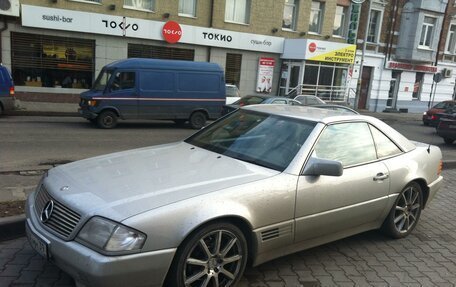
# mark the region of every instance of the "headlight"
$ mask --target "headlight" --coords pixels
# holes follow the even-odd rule
[[[427,115],[427,112],[424,112],[423,115]]]
[[[142,247],[146,239],[146,235],[140,232],[115,222],[99,217],[93,217],[87,222],[79,233],[77,237],[81,243],[88,243],[89,246],[108,253],[129,253],[139,251]]]

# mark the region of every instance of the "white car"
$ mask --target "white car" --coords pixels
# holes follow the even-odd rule
[[[237,86],[235,85],[230,84],[226,84],[226,105],[231,104],[237,101],[241,98],[240,96],[240,92]]]
[[[438,147],[410,141],[383,122],[371,117],[309,107],[285,105],[251,105],[239,109],[208,126],[181,142],[121,152],[79,161],[53,168],[43,177],[35,192],[29,196],[26,206],[26,228],[29,241],[36,251],[71,275],[79,286],[108,286],[223,287],[234,286],[241,278],[247,262],[257,265],[272,259],[372,229],[380,229],[392,238],[404,238],[417,226],[422,210],[427,206],[441,186],[442,153]],[[400,256],[406,256],[409,251],[405,249]]]

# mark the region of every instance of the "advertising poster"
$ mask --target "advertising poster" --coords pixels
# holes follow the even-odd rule
[[[257,86],[256,91],[260,93],[271,93],[272,87],[273,75],[275,63],[275,59],[271,58],[260,57],[259,61],[258,72]]]

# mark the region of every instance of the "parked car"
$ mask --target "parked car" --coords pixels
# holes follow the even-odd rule
[[[317,105],[326,104],[326,102],[322,100],[318,97],[311,95],[298,95],[293,99],[298,101],[303,105]]]
[[[131,58],[110,63],[104,67],[97,78],[92,89],[81,94],[80,108],[79,112],[84,117],[95,123],[101,128],[113,128],[117,125],[118,119],[149,119],[172,120],[179,124],[189,121],[191,127],[197,129],[203,127],[208,119],[215,119],[220,117],[221,108],[225,103],[225,92],[224,73],[220,66],[215,63]]]
[[[346,106],[341,105],[329,104],[319,104],[317,105],[312,105],[312,107],[327,109],[338,111],[351,114],[359,114],[358,112]]]
[[[14,109],[14,99],[15,101],[14,94],[15,90],[13,81],[10,73],[8,69],[4,66],[0,64],[0,115],[6,112],[10,111]]]
[[[427,125],[436,127],[438,125],[439,119],[437,115],[435,114],[440,113],[444,113],[446,110],[451,108],[455,106],[456,101],[452,100],[448,101],[439,102],[423,114],[422,119],[424,125],[429,126]]]
[[[226,84],[226,105],[231,104],[240,99],[241,97],[240,92],[237,86],[235,85],[230,84]]]
[[[31,246],[40,254],[54,263],[75,279],[77,284],[92,286],[235,286],[242,276],[246,263],[250,262],[255,266],[272,259],[372,229],[379,229],[393,238],[407,237],[417,225],[422,210],[429,205],[442,184],[442,155],[439,147],[410,141],[380,120],[367,116],[349,115],[336,111],[289,105],[253,105],[244,107],[218,120],[181,142],[120,152],[75,162],[53,168],[44,175],[35,191],[28,197],[26,205],[26,232]]]
[[[237,101],[229,105],[222,106],[222,115],[225,115],[241,107],[256,104],[275,104],[296,105],[300,105],[302,104],[298,101],[284,97],[280,97],[265,95],[249,95],[243,97]]]
[[[452,144],[456,139],[456,108],[454,108],[453,113],[441,114],[437,114],[440,118],[438,126],[436,128],[437,134],[444,139],[444,142],[448,144]]]

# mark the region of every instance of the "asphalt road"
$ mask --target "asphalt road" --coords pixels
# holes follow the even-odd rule
[[[187,127],[179,127],[170,121],[137,121],[121,122],[118,128],[110,130],[97,129],[87,121],[81,118],[71,117],[41,117],[11,116],[9,117],[0,117],[0,172],[23,170],[32,170],[38,168],[45,168],[53,165],[118,151],[171,142],[181,140],[192,134],[195,131]],[[423,126],[418,115],[414,117],[399,118],[383,113],[377,113],[382,119],[410,139],[438,145],[442,150],[445,159],[456,159],[456,144],[450,145],[444,144],[442,139],[435,134],[435,128]]]

